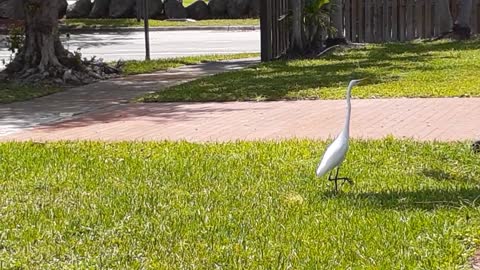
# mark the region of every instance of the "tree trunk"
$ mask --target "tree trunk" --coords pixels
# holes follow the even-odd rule
[[[438,0],[435,6],[436,22],[437,27],[435,29],[435,35],[438,36],[443,35],[451,31],[453,24],[449,6],[449,0]]]
[[[59,38],[58,25],[58,12],[65,0],[18,0],[24,2],[25,16],[25,40],[22,47],[19,51],[12,63],[8,64],[5,71],[12,79],[30,82],[47,81],[57,83],[68,83],[79,84],[92,82],[96,80],[114,77],[120,72],[118,68],[113,68],[99,60],[82,60],[81,55],[71,53],[63,47]]]
[[[331,0],[330,2],[331,18],[332,25],[335,30],[335,35],[331,37],[333,38],[338,39],[345,39],[345,37],[343,31],[343,15],[342,4],[342,0]]]
[[[304,48],[304,32],[303,25],[304,27],[303,18],[304,0],[290,0],[290,4],[292,13],[292,22],[290,31],[290,49],[295,52],[303,52]]]
[[[472,0],[461,0],[460,3],[459,13],[457,18],[453,27],[453,31],[454,37],[461,40],[465,39],[469,39],[471,34],[470,22],[472,10]]]
[[[22,48],[12,63],[8,65],[7,72],[12,73],[30,73],[24,75],[29,75],[35,73],[42,73],[55,71],[59,69],[63,69],[63,66],[59,60],[59,57],[66,57],[68,53],[61,44],[58,33],[58,13],[62,0],[51,0],[47,1],[41,0],[23,0],[25,13],[25,40]]]
[[[470,26],[470,22],[472,10],[472,0],[461,0],[460,3],[459,11],[458,16],[455,23],[456,24],[463,27],[468,27]]]

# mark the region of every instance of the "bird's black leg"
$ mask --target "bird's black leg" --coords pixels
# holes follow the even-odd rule
[[[345,182],[349,182],[347,183],[353,184],[353,182],[350,178],[344,177],[338,177],[340,167],[337,167],[336,171],[335,176],[333,179],[331,176],[333,171],[330,172],[328,181],[334,181],[335,189],[335,193],[339,192],[338,191],[338,180],[343,180]]]
[[[335,177],[333,178],[331,177],[333,170],[331,171],[329,175],[329,179],[327,180],[331,181],[334,181],[334,192],[337,193],[338,191],[338,181],[337,183],[338,179],[339,168],[338,166],[336,170]]]

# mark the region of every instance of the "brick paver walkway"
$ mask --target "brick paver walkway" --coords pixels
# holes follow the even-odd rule
[[[232,70],[240,69],[253,64],[258,63],[258,59],[241,59],[221,62],[213,62],[196,65],[191,65],[165,71],[157,72],[150,74],[135,75],[117,79],[109,80],[74,88],[58,93],[29,101],[3,105],[0,104],[0,136],[17,132],[23,129],[54,122],[58,122],[83,114],[96,111],[127,102],[133,98],[154,90],[157,90],[204,76]]]
[[[345,102],[341,100],[320,100],[316,101],[243,102],[213,103],[168,103],[146,104],[122,104],[84,115],[78,118],[1,137],[0,140],[74,140],[78,139],[97,140],[161,140],[165,139],[199,141],[222,141],[290,138],[311,138],[322,139],[335,136],[343,126],[345,109]],[[390,135],[400,138],[412,138],[420,140],[470,140],[480,138],[480,98],[446,98],[442,99],[396,99],[352,100],[352,113],[351,136],[358,138],[379,138]]]
[[[341,100],[257,102],[132,104],[127,102],[133,98],[153,90],[157,90],[203,76],[231,70],[239,69],[258,62],[258,59],[242,59],[229,61],[187,66],[163,72],[132,76],[79,87],[31,101],[0,105],[0,141],[21,140],[74,140],[78,139],[97,140],[161,140],[165,139],[199,141],[222,141],[290,138],[309,138],[322,139],[334,137],[344,125],[345,102]],[[395,99],[353,100],[351,135],[358,138],[379,138],[390,135],[400,138],[412,138],[420,140],[468,140],[480,138],[480,98],[445,98],[443,99]]]

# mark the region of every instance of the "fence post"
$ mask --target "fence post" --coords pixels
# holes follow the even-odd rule
[[[392,16],[391,20],[392,24],[391,23],[392,39],[394,41],[398,41],[399,39],[398,15],[399,7],[399,1],[397,0],[392,0]]]
[[[351,1],[353,0],[345,0],[345,6],[343,15],[345,18],[345,38],[350,41],[353,41],[352,37],[351,28],[352,24],[351,17]]]
[[[272,34],[271,11],[271,0],[261,0],[260,11],[261,37],[261,59],[263,62],[272,60]]]

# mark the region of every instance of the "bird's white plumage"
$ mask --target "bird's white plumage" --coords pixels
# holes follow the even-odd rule
[[[346,98],[347,104],[347,110],[345,124],[344,128],[339,135],[326,150],[318,166],[316,171],[316,175],[320,177],[324,175],[335,168],[341,165],[345,158],[348,150],[349,144],[349,134],[350,114],[351,110],[350,97],[352,87],[362,80],[352,80],[347,88]]]
[[[320,177],[324,175],[333,169],[338,166],[344,161],[346,154],[348,150],[348,137],[342,132],[326,150],[318,167],[316,173],[316,175]]]

